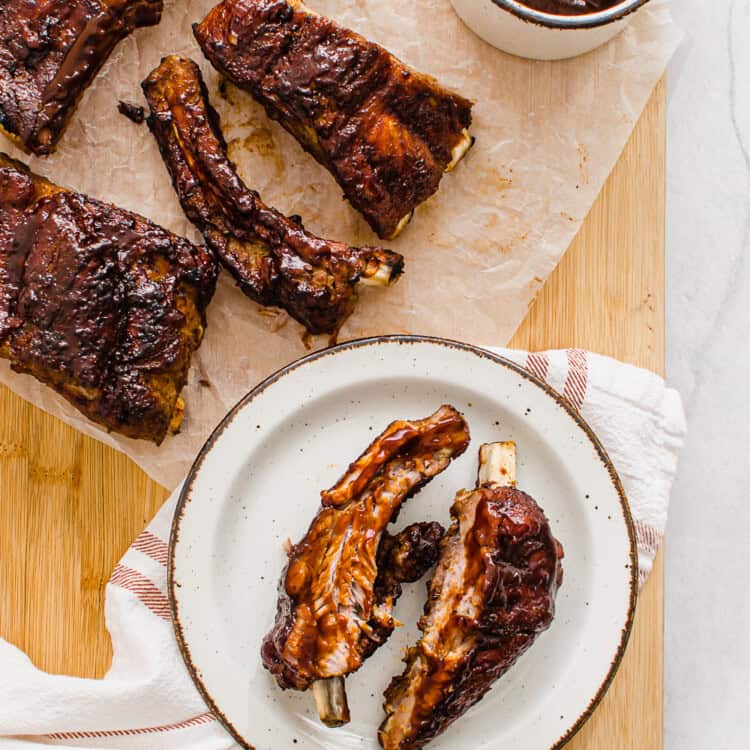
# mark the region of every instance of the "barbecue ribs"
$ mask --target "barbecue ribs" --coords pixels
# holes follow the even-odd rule
[[[191,357],[201,342],[205,325],[205,309],[214,291],[217,268],[212,255],[136,215],[53,185],[28,171],[23,165],[0,153],[0,355],[10,360],[13,370],[31,374],[60,393],[89,418],[126,436],[161,442],[168,432],[178,429],[184,408],[179,394],[185,383]]]
[[[279,121],[338,181],[348,199],[382,239],[393,239],[407,224],[417,206],[437,191],[443,173],[452,169],[470,147],[471,102],[446,90],[434,80],[411,69],[381,47],[311,11],[297,0],[224,0],[194,30],[198,42],[214,67],[236,85],[250,92],[265,108],[270,117]]]
[[[468,427],[458,411],[445,405],[430,417],[417,421],[395,421],[369,447],[332,489],[322,492],[322,506],[304,538],[290,549],[288,565],[281,577],[276,622],[262,644],[262,661],[283,689],[312,690],[322,721],[333,726],[349,721],[343,678],[355,670],[387,639],[396,624],[392,614],[395,599],[400,595],[400,582],[417,580],[435,560],[435,546],[443,531],[437,524],[418,524],[391,538],[384,529],[394,520],[403,502],[448,466],[469,445]]]
[[[320,239],[307,232],[298,219],[290,219],[263,204],[257,193],[248,189],[237,174],[235,166],[228,158],[217,114],[210,105],[199,68],[193,61],[171,55],[164,59],[144,82],[143,87],[151,112],[149,122],[186,214],[201,231],[207,242],[247,295],[260,304],[282,307],[312,333],[336,333],[355,305],[357,283],[388,285],[400,275],[403,267],[403,256],[377,247],[354,248],[343,243]]]
[[[429,587],[427,604],[419,625],[422,635],[417,645],[407,650],[405,673],[394,679],[385,694],[386,717],[379,731],[380,743],[385,750],[417,750],[436,737],[478,701],[552,622],[557,588],[562,580],[562,547],[553,536],[543,512],[531,497],[515,488],[515,446],[511,443],[494,443],[481,447],[479,477],[476,490],[459,492],[451,510],[454,522],[440,544],[440,559]]]
[[[40,155],[50,154],[54,150],[79,100],[117,44],[137,28],[157,24],[161,18],[162,0],[0,0],[0,129],[25,150]]]

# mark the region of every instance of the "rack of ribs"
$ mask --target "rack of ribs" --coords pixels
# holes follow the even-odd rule
[[[383,48],[313,12],[297,0],[223,0],[193,31],[210,63],[231,82],[247,91],[264,106],[269,116],[278,121],[337,179],[346,197],[382,239],[394,239],[408,223],[416,207],[437,191],[441,178],[457,164],[474,142],[468,132],[471,122],[471,102],[439,85],[434,79],[414,71]]]
[[[304,538],[289,550],[287,566],[281,577],[276,621],[262,646],[262,661],[283,689],[307,690],[311,687],[321,720],[334,727],[350,720],[344,686],[344,677],[355,671],[389,636],[397,624],[392,611],[402,582],[418,580],[435,561],[437,543],[443,531],[439,524],[415,524],[393,538],[385,530],[396,517],[403,503],[465,451],[469,441],[468,425],[453,407],[445,406],[421,421],[395,421],[366,449],[334,487],[321,493],[322,505]]]
[[[30,374],[57,391],[89,418],[112,431],[160,443],[168,433],[178,429],[185,408],[179,394],[185,384],[192,353],[199,347],[205,327],[205,311],[214,291],[217,269],[213,256],[206,249],[195,246],[136,215],[57,186],[30,172],[24,165],[0,153],[0,356],[9,359],[14,371]]]
[[[440,544],[440,557],[428,590],[427,604],[419,625],[422,635],[417,645],[408,650],[403,674],[392,681],[385,694],[386,717],[379,730],[380,745],[387,750],[417,750],[436,737],[477,702],[553,622],[556,591],[562,580],[562,546],[553,536],[544,513],[530,496],[515,488],[515,444],[495,443],[481,446],[479,475],[476,489],[459,491],[451,510],[453,523]]]
[[[164,59],[142,84],[150,109],[149,123],[186,214],[202,233],[208,245],[234,277],[245,294],[260,304],[282,307],[313,334],[326,333],[335,335],[355,306],[358,282],[386,287],[397,279],[403,268],[403,258],[399,254],[377,247],[356,247],[319,238],[306,231],[298,218],[288,218],[262,202],[257,193],[246,187],[228,156],[217,113],[212,109],[198,65],[188,59],[172,56]]]
[[[25,151],[43,155],[53,152],[84,91],[91,83],[118,43],[139,27],[154,25],[160,22],[163,0],[0,0],[0,129]]]

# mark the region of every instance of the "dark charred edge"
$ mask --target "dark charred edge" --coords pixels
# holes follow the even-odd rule
[[[631,0],[630,4],[624,7],[613,6],[607,9],[589,14],[575,15],[556,15],[536,10],[527,6],[519,7],[506,0],[490,0],[501,9],[509,12],[521,20],[544,28],[561,29],[584,29],[601,27],[623,19],[636,11],[650,0]],[[521,4],[524,0],[515,0]]]
[[[306,364],[343,351],[388,343],[396,343],[409,345],[427,343],[474,354],[514,372],[527,381],[537,386],[568,414],[589,439],[599,458],[608,473],[619,499],[630,542],[630,594],[626,621],[621,631],[621,640],[607,675],[592,700],[570,729],[548,749],[559,750],[575,736],[589,719],[606,694],[623,660],[633,627],[638,597],[638,557],[635,527],[627,498],[619,476],[605,449],[592,429],[570,402],[550,386],[512,361],[478,346],[444,338],[403,334],[394,334],[354,340],[312,353],[293,362],[267,377],[238,401],[216,427],[199,452],[183,484],[171,525],[168,552],[167,577],[167,591],[176,640],[191,679],[212,712],[241,747],[247,750],[255,750],[223,713],[205,686],[192,658],[179,617],[174,566],[175,550],[179,538],[180,526],[187,505],[191,500],[192,487],[206,457],[221,436],[234,420],[238,413],[269,387]]]

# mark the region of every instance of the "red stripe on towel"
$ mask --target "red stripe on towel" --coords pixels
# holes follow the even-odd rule
[[[142,728],[117,730],[79,731],[62,732],[50,734],[44,736],[51,739],[60,740],[94,739],[101,738],[150,734],[183,729],[203,725],[216,720],[212,713],[208,712],[175,724]]]
[[[585,398],[588,382],[588,366],[586,354],[583,350],[577,349],[567,349],[568,371],[563,392],[563,396],[568,400],[575,409],[579,410],[581,407]]]
[[[634,522],[638,547],[654,558],[661,544],[662,536],[657,530],[643,522],[636,519]]]
[[[526,364],[526,368],[528,372],[543,381],[546,381],[550,363],[549,358],[545,353],[529,353]]]
[[[136,539],[132,544],[132,548],[137,550],[166,567],[168,558],[168,544],[148,530],[144,530]]]
[[[143,574],[131,568],[118,564],[115,568],[110,579],[109,583],[134,593],[143,604],[156,615],[161,618],[167,620],[171,620],[169,604],[166,596]]]
[[[646,558],[650,558],[648,562],[652,562],[658,551],[664,536],[655,529],[642,521],[635,519],[634,523],[636,534],[636,539],[639,552],[639,561],[638,582],[639,590],[643,587],[648,577],[650,570],[646,568],[643,564]]]

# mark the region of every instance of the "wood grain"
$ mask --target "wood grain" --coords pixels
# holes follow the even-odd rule
[[[35,664],[48,671],[90,677],[103,676],[110,662],[111,648],[104,621],[104,585],[120,556],[157,510],[168,494],[122,455],[82,435],[0,387],[0,635],[27,652]],[[664,224],[665,90],[663,81],[656,89],[623,154],[567,255],[548,282],[510,345],[533,349],[575,346],[598,351],[662,373],[664,361]],[[641,597],[635,629],[624,663],[604,702],[569,748],[573,750],[625,749],[658,750],[662,747],[663,573],[660,560]]]
[[[535,350],[576,346],[616,358],[664,374],[664,226],[665,196],[664,189],[666,88],[663,80],[656,88],[621,157],[570,250],[550,278],[524,323],[511,341],[511,346]],[[640,597],[635,626],[625,659],[605,699],[577,737],[567,746],[572,750],[626,749],[659,750],[663,747],[663,569],[661,553]]]

